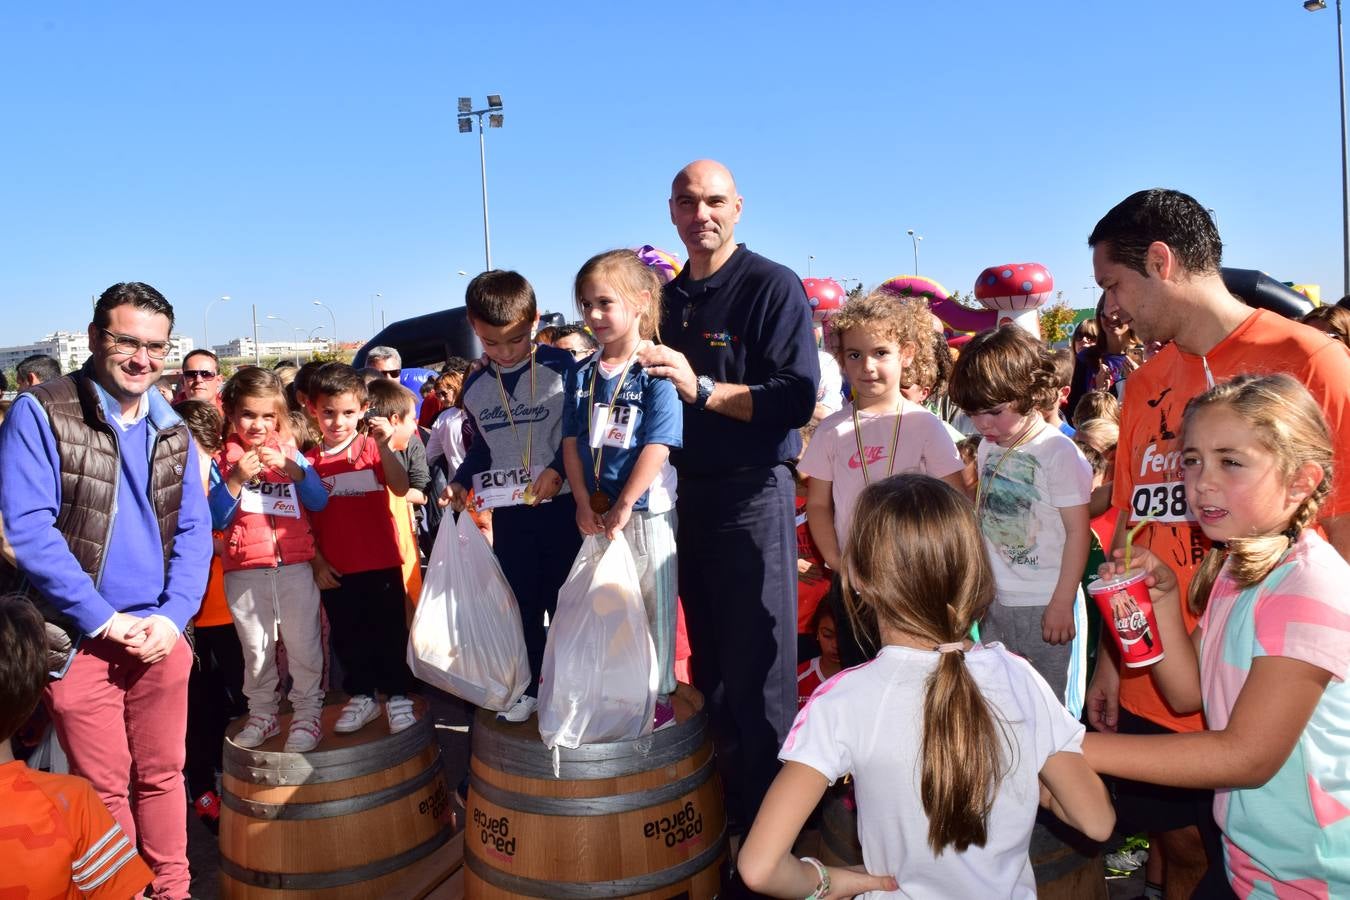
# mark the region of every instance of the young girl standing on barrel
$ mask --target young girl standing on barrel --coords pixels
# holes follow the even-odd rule
[[[214,527],[224,533],[222,560],[227,601],[242,647],[245,666],[243,691],[248,701],[249,717],[232,741],[241,748],[254,748],[279,732],[276,654],[277,639],[285,641],[293,684],[290,693],[293,715],[285,746],[285,752],[313,751],[321,737],[320,715],[323,705],[320,600],[310,563],[316,552],[307,512],[324,509],[329,497],[319,478],[291,439],[285,398],[280,380],[271,370],[245,366],[227,382],[221,395],[229,433],[213,467],[209,497]]]
[[[821,686],[799,714],[779,756],[785,765],[770,789],[739,856],[738,869],[748,887],[771,896],[825,898],[888,895],[902,883],[908,897],[1036,897],[1036,888],[1028,851],[1038,802],[1093,839],[1106,839],[1115,817],[1104,785],[1082,759],[1080,748],[1084,732],[1028,663],[997,644],[973,643],[967,635],[994,597],[993,578],[971,505],[957,490],[927,475],[905,474],[871,484],[860,496],[842,561],[843,590],[851,616],[866,608],[876,616],[883,647],[874,661],[844,671]],[[865,872],[791,857],[791,845],[830,783],[852,772]]]
[[[622,531],[633,552],[660,671],[655,728],[674,722],[668,696],[675,691],[674,650],[676,607],[676,568],[674,514],[676,474],[669,461],[670,449],[682,446],[682,405],[672,382],[646,374],[635,358],[638,350],[654,337],[660,317],[661,281],[631,250],[612,250],[593,257],[579,270],[574,289],[578,308],[602,348],[569,376],[563,418],[563,461],[576,503],[576,522],[583,535],[603,534],[612,539]]]

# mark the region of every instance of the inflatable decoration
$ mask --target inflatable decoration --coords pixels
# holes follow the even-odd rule
[[[828,278],[807,278],[802,281],[812,313],[813,322],[819,324],[842,306],[845,298],[845,291],[837,282]]]
[[[663,285],[670,283],[679,273],[682,267],[678,257],[664,250],[648,245],[644,245],[634,251],[641,261],[650,268],[655,270]]]
[[[1021,263],[989,267],[979,274],[975,286],[975,297],[986,307],[997,312],[996,325],[1012,321],[1039,337],[1040,333],[1037,310],[1052,294],[1054,285],[1053,278],[1045,267],[1036,263]]]
[[[894,277],[882,283],[878,289],[900,298],[919,298],[927,301],[930,311],[950,329],[957,332],[977,332],[995,326],[997,313],[969,308],[951,299],[948,291],[935,280],[920,276],[904,275]]]

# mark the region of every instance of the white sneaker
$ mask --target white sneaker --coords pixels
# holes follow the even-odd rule
[[[513,706],[506,711],[498,713],[498,717],[512,723],[521,723],[526,721],[537,708],[537,699],[523,694]]]
[[[379,704],[371,697],[367,695],[355,695],[346,703],[334,727],[337,733],[349,733],[357,731],[376,718],[380,711]]]
[[[235,736],[233,740],[237,746],[247,749],[255,748],[268,739],[280,733],[278,718],[274,715],[266,716],[250,715],[244,726]]]
[[[412,726],[416,722],[413,701],[402,695],[392,695],[386,703],[386,712],[390,734],[397,734]]]
[[[284,747],[284,752],[297,753],[304,753],[313,750],[319,742],[322,736],[322,731],[319,719],[315,717],[304,717],[292,719]]]

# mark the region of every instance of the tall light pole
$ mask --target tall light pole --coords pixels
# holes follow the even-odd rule
[[[488,114],[488,128],[500,128],[503,124],[503,107],[501,96],[497,94],[488,94],[487,99],[487,108],[474,111],[471,97],[458,97],[458,127],[460,133],[472,133],[473,127],[471,116],[477,116],[478,130],[480,141],[480,170],[482,182],[482,200],[486,270],[492,270],[487,191],[483,116]]]
[[[1343,287],[1342,296],[1350,295],[1350,163],[1347,158],[1347,134],[1345,72],[1343,30],[1342,0],[1336,0],[1337,28],[1337,40],[1339,75],[1338,81],[1340,102],[1339,106],[1340,118],[1341,168],[1343,212]],[[1326,0],[1305,0],[1303,7],[1310,12],[1318,11],[1326,8]]]
[[[255,365],[260,367],[261,363],[260,348],[258,340],[258,332],[259,324],[256,313],[256,304],[251,304],[253,332],[253,342],[255,350]]]
[[[312,346],[316,332],[322,330],[325,326],[320,325],[312,329],[311,329],[306,338],[306,339],[311,345],[309,349],[310,361],[313,361],[314,357],[314,349]],[[330,346],[332,342],[330,339]]]
[[[378,329],[376,314],[376,300],[379,299],[382,301],[382,294],[377,292],[371,295],[371,315],[372,337]]]
[[[337,344],[337,332],[335,315],[331,307],[324,304],[321,300],[316,299],[312,301],[312,305],[321,307],[328,311],[332,322],[332,343]]]
[[[294,332],[299,331],[303,333],[303,329],[296,329],[284,318],[273,314],[269,314],[265,317],[270,320],[275,320],[280,321]],[[293,350],[296,367],[300,366],[298,344],[293,344]],[[296,339],[293,333],[293,341]]]
[[[209,302],[204,313],[204,331],[203,335],[204,341],[204,349],[210,350],[208,324],[210,308],[217,302],[228,302],[231,298],[227,295],[215,299]]]
[[[812,278],[812,267],[814,259],[814,255],[808,255],[808,278]]]
[[[918,248],[918,243],[923,240],[923,236],[917,235],[913,229],[908,229],[907,234],[911,237],[913,246],[914,266],[914,272],[915,276],[919,276],[919,264],[918,259],[919,255]]]

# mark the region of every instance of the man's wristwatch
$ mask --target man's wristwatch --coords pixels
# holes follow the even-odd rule
[[[709,375],[699,375],[696,380],[696,394],[692,405],[697,409],[701,410],[704,409],[713,392],[715,385],[714,381]]]

